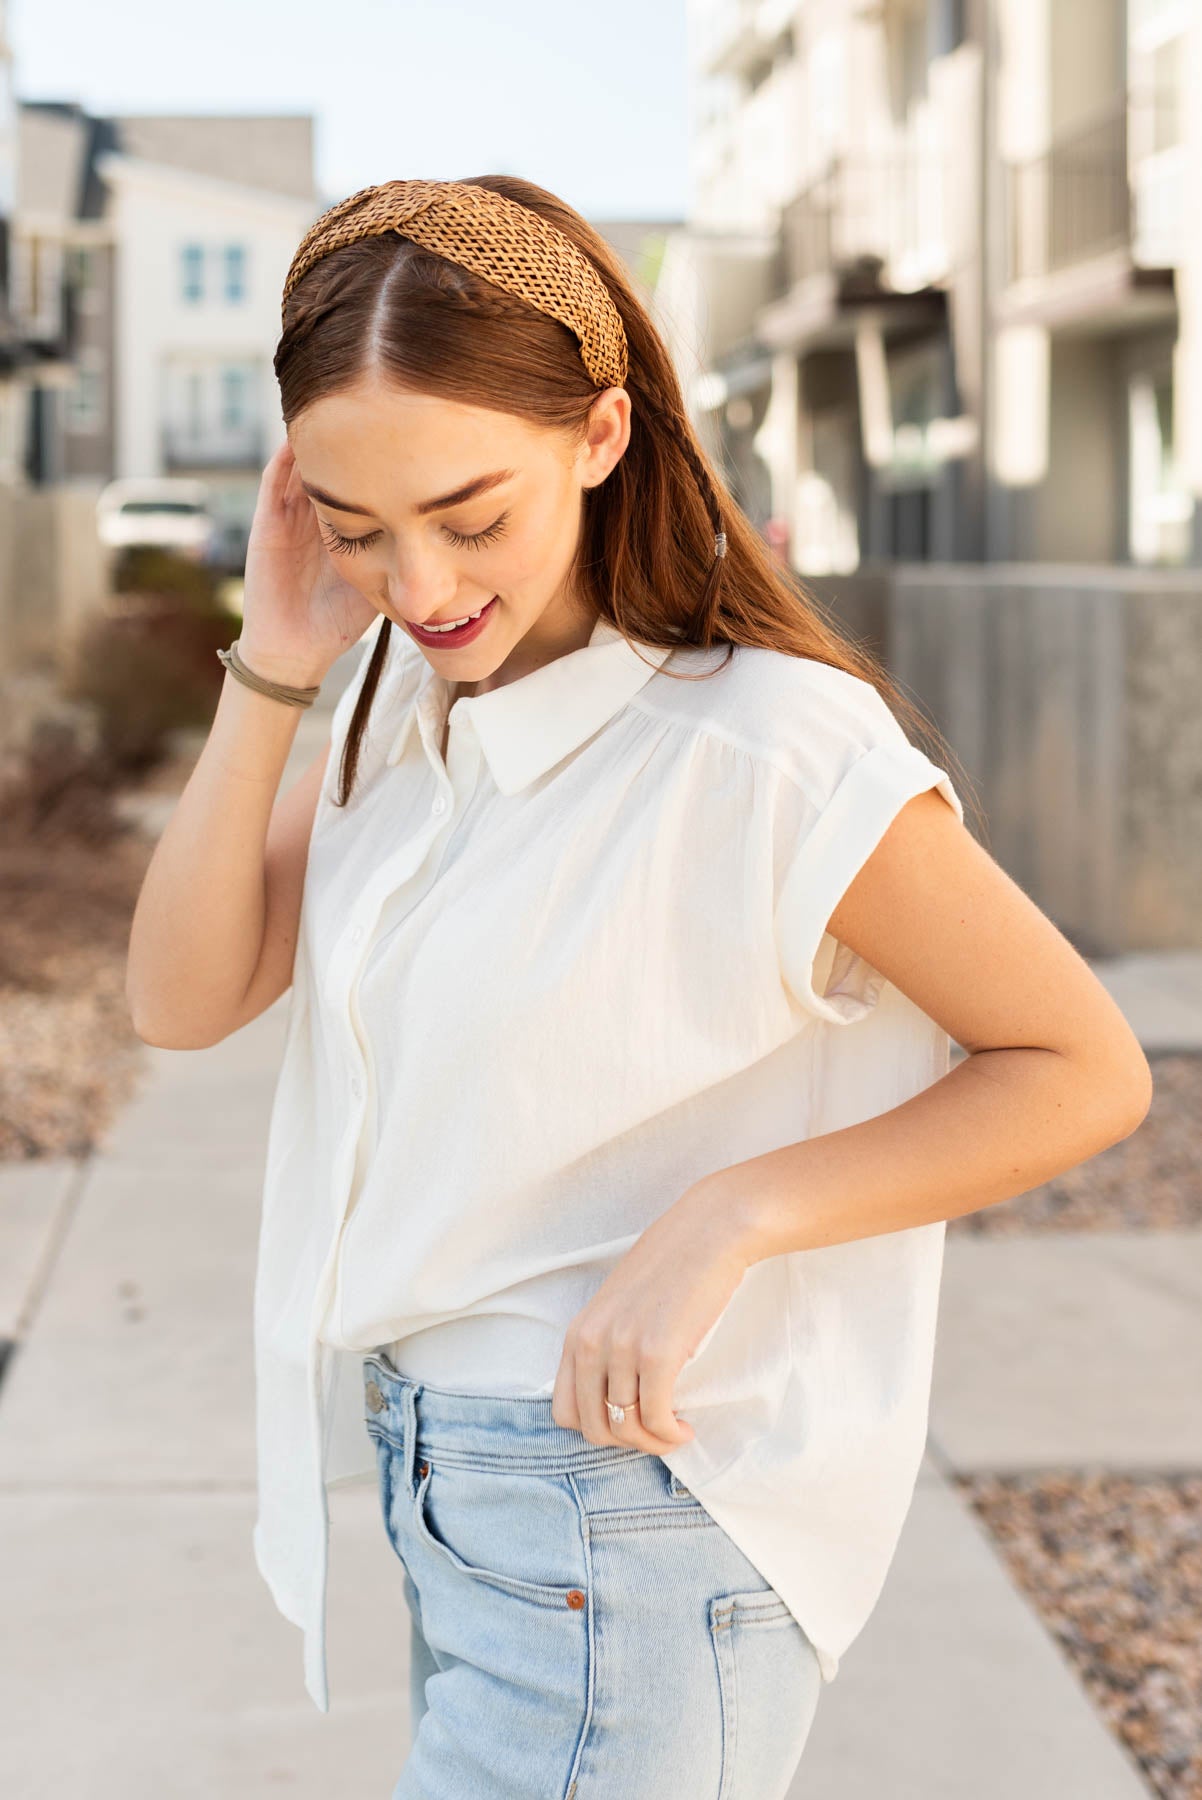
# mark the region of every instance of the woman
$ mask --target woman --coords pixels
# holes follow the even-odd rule
[[[244,620],[208,742],[149,868],[132,930],[129,995],[141,1036],[174,1047],[213,1045],[293,990],[267,1160],[256,1304],[260,1503],[255,1553],[280,1609],[304,1629],[307,1690],[325,1711],[326,1487],[372,1472],[410,1611],[413,1743],[395,1797],[783,1796],[802,1753],[820,1691],[874,1607],[910,1503],[924,1441],[945,1220],[1028,1189],[1131,1132],[1150,1103],[1149,1067],[1120,1013],[1080,957],[971,836],[948,773],[905,735],[922,723],[864,649],[850,645],[777,563],[698,448],[666,350],[611,251],[573,210],[534,184],[499,175],[464,183],[392,182],[348,197],[310,228],[289,270],[276,367],[288,437],[265,471],[248,554]],[[336,659],[371,627],[322,753],[286,795],[277,792],[297,721]]]

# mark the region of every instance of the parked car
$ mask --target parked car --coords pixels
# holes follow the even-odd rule
[[[109,483],[101,492],[96,507],[98,532],[102,543],[116,551],[135,546],[168,549],[194,561],[209,562],[218,555],[222,536],[220,522],[209,509],[209,490],[202,480],[182,477],[120,478]]]

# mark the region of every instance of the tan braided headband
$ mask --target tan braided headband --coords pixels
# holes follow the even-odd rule
[[[627,343],[622,319],[596,268],[565,235],[537,213],[492,190],[456,181],[396,180],[360,190],[328,209],[310,227],[296,250],[283,290],[283,308],[297,282],[322,256],[364,237],[395,231],[514,294],[568,327],[579,341],[583,363],[597,388],[623,385],[628,373]]]
[[[391,181],[361,189],[327,209],[311,226],[297,247],[283,288],[282,315],[293,290],[308,270],[326,255],[361,238],[395,232],[418,243],[521,299],[571,329],[579,344],[583,364],[597,389],[624,385],[628,375],[628,348],[623,320],[595,265],[557,228],[538,213],[493,190],[462,182],[414,179]],[[720,530],[715,535],[715,557],[726,555],[726,535]]]

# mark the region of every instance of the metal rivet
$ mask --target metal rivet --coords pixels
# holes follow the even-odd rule
[[[570,1589],[566,1596],[567,1605],[574,1610],[578,1610],[584,1607],[586,1603],[586,1596],[580,1589]]]
[[[373,1413],[378,1413],[386,1406],[385,1396],[374,1379],[367,1382],[365,1390],[366,1403]]]

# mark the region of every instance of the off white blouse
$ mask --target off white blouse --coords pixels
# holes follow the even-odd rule
[[[439,750],[451,690],[410,639],[394,629],[348,808],[333,805],[344,734],[373,643],[369,635],[332,719],[332,747],[311,833],[286,1042],[269,1129],[255,1302],[259,1504],[254,1555],[281,1612],[303,1629],[306,1691],[326,1711],[327,1484],[377,1476],[363,1415],[361,1353],[384,1345],[406,1375],[471,1391],[551,1394],[567,1325],[649,1223],[707,1172],[892,1109],[947,1072],[948,1034],[825,928],[840,897],[907,799],[932,786],[964,817],[949,777],[909,740],[870,683],[812,660],[758,648],[717,649],[632,647],[604,620],[586,645],[503,687],[454,702],[445,763]],[[940,1222],[756,1262],[679,1376],[672,1399],[696,1436],[663,1457],[783,1597],[814,1644],[826,1682],[875,1606],[908,1511],[925,1442],[945,1224]]]

